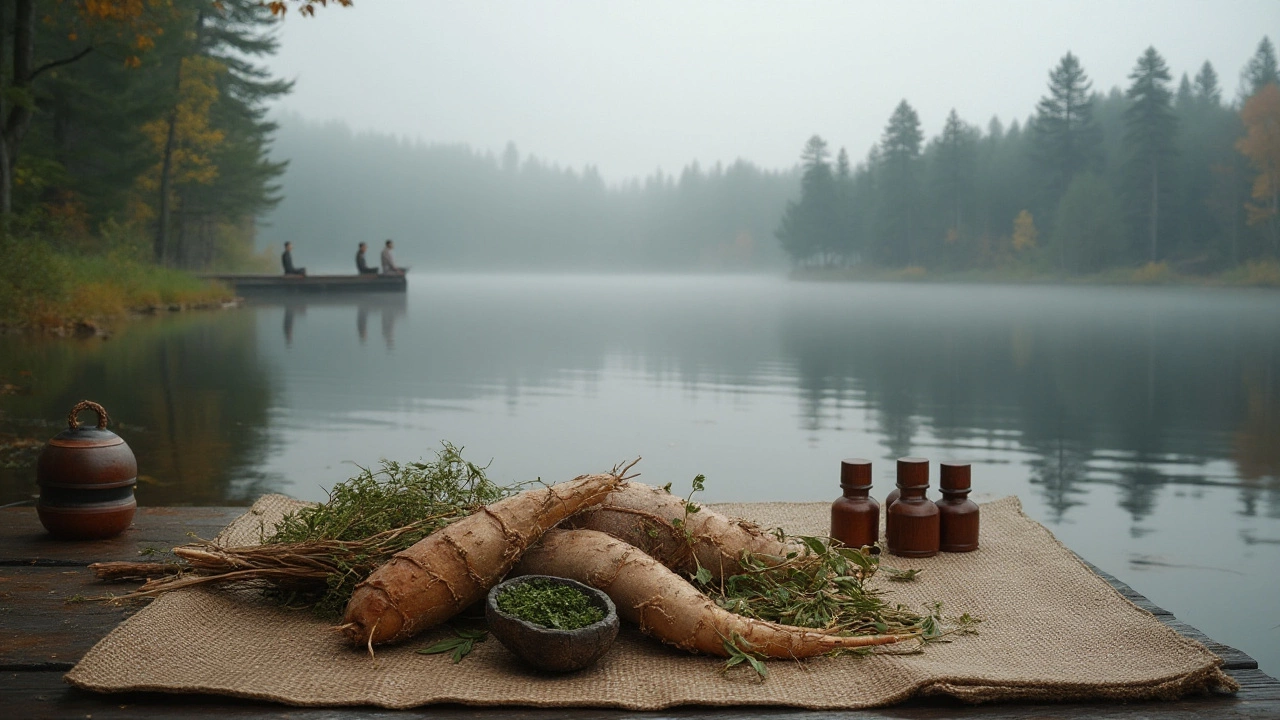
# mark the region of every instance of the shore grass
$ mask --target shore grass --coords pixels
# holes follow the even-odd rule
[[[1166,263],[1149,263],[1141,267],[1113,268],[1094,274],[1065,276],[1027,267],[954,271],[929,270],[919,266],[899,268],[849,267],[799,268],[792,271],[790,277],[797,280],[849,282],[985,283],[1008,284],[1115,285],[1141,285],[1251,287],[1280,288],[1280,260],[1257,260],[1216,274],[1198,275],[1179,273]]]
[[[0,325],[29,330],[51,330],[86,323],[94,323],[162,308],[189,308],[215,306],[234,299],[234,293],[225,285],[200,279],[188,273],[155,265],[119,254],[82,254],[59,251],[43,243],[9,240],[0,247]]]

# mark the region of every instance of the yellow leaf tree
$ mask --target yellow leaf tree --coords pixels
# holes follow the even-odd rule
[[[154,47],[154,36],[162,32],[161,18],[175,12],[175,0],[59,0],[41,5],[40,13],[49,12],[46,22],[56,15],[66,19],[67,39],[82,44],[79,50],[66,57],[47,59],[40,57],[36,47],[37,0],[2,0],[12,8],[10,32],[0,32],[0,56],[9,61],[0,74],[0,216],[8,216],[12,210],[13,171],[24,139],[31,126],[36,107],[33,85],[39,76],[57,67],[77,62],[97,50],[95,43],[105,41],[114,46],[126,48],[122,60],[129,68],[141,65],[140,55]],[[259,0],[261,5],[270,9],[273,14],[284,15],[291,6],[304,16],[314,15],[316,6],[351,6],[353,0]],[[219,0],[211,0],[209,4],[214,11],[221,9]]]
[[[210,126],[210,110],[219,97],[217,79],[227,68],[211,58],[197,55],[181,59],[177,101],[171,118],[158,118],[143,125],[142,130],[160,160],[138,179],[138,189],[147,196],[155,196],[165,184],[165,192],[172,194],[185,185],[213,183],[219,171],[211,159],[211,153],[224,141],[224,133]],[[154,211],[144,205],[138,219],[154,218]],[[162,180],[167,171],[168,183]]]
[[[1254,180],[1251,193],[1253,202],[1246,203],[1249,225],[1265,225],[1269,232],[1273,252],[1280,252],[1280,153],[1280,87],[1273,83],[1264,86],[1247,101],[1240,113],[1247,132],[1237,143],[1237,148],[1250,159],[1258,173]]]
[[[1014,250],[1019,252],[1036,247],[1038,233],[1033,217],[1030,212],[1023,209],[1014,220],[1012,243]]]

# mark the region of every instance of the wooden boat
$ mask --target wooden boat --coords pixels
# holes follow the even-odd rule
[[[226,274],[208,274],[201,277],[226,283],[240,295],[335,293],[406,292],[407,286],[406,275],[306,275]]]

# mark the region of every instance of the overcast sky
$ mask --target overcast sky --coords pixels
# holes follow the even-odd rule
[[[817,133],[859,160],[877,140],[894,106],[904,97],[918,110],[927,136],[937,135],[950,107],[971,123],[1026,117],[1045,90],[1048,71],[1068,49],[1080,57],[1096,89],[1123,85],[1140,52],[1152,44],[1162,53],[1176,77],[1194,73],[1206,59],[1214,63],[1229,98],[1234,98],[1241,69],[1264,34],[1280,40],[1280,0],[1161,0],[1157,2],[1083,1],[823,2],[528,0],[502,2],[419,0],[357,0],[354,8],[322,8],[313,19],[289,14],[272,70],[298,84],[279,107],[315,120],[342,120],[356,130],[382,130],[430,142],[463,143],[498,153],[511,140],[524,153],[576,167],[594,163],[608,180],[679,169],[696,158],[705,166],[742,157],[769,168],[790,167],[808,136]]]

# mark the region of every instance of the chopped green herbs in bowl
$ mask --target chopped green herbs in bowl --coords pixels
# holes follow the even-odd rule
[[[529,581],[512,584],[497,596],[497,605],[500,610],[528,622],[548,628],[560,630],[575,630],[604,620],[606,610],[598,604],[593,604],[590,596],[573,586],[542,578],[535,578]]]
[[[618,617],[612,601],[601,591],[569,579],[547,576],[524,576],[508,580],[490,589],[486,604],[486,617],[491,633],[508,649],[533,667],[552,672],[568,672],[583,668],[593,663],[609,649],[618,633]]]

